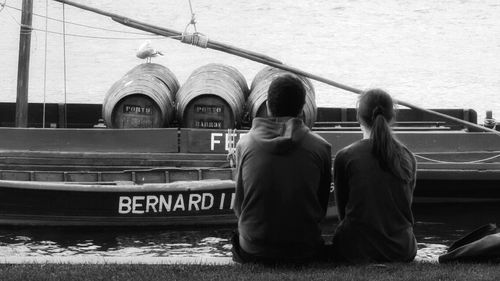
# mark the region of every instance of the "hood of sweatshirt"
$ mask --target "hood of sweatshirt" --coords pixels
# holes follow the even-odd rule
[[[265,150],[275,154],[283,154],[287,152],[300,142],[303,137],[309,132],[309,128],[305,126],[302,120],[298,118],[286,117],[281,117],[277,118],[254,118],[252,124],[250,135],[256,142],[260,146]]]

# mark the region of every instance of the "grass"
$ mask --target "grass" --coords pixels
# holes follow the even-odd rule
[[[303,280],[311,281],[318,280],[367,280],[371,281],[412,280],[500,280],[500,268],[498,264],[450,264],[412,263],[406,264],[368,265],[358,266],[338,266],[327,264],[318,264],[300,267],[267,267],[256,265],[224,265],[220,266],[202,265],[173,265],[99,264],[34,264],[0,265],[0,280],[4,281],[11,280],[70,280],[74,281],[87,280],[146,280],[151,281],[160,280],[164,281],[183,280]]]

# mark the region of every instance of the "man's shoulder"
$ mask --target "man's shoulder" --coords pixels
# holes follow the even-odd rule
[[[236,145],[236,148],[241,150],[242,149],[246,149],[253,146],[255,142],[254,138],[252,136],[253,134],[251,130],[246,133],[241,135]]]
[[[331,148],[331,144],[323,138],[323,137],[316,133],[311,131],[309,131],[306,135],[305,137],[310,141],[316,144],[316,145],[328,148],[332,149]]]

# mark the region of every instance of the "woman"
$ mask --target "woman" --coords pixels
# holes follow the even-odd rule
[[[394,120],[395,114],[393,101],[389,94],[379,89],[372,89],[361,95],[358,104],[357,116],[363,132],[363,139],[354,143],[338,152],[334,162],[334,175],[335,193],[340,221],[333,238],[333,247],[335,258],[343,261],[355,263],[374,262],[408,262],[413,260],[416,254],[417,245],[413,230],[414,221],[411,207],[416,176],[416,162],[412,153],[393,136],[390,126]]]

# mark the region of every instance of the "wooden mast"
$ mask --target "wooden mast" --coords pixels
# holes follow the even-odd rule
[[[33,4],[33,0],[23,0],[22,5],[22,13],[20,33],[18,68],[17,88],[16,111],[15,123],[16,127],[27,127],[28,119],[28,98],[29,76],[30,54],[32,24]]]

